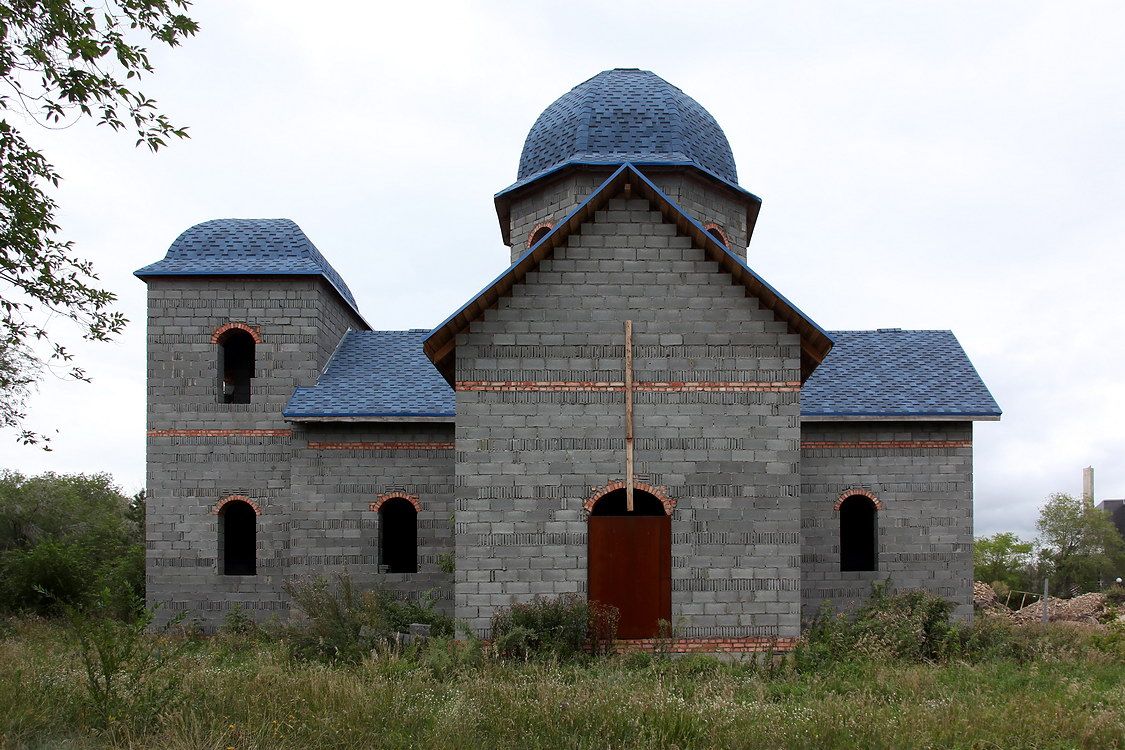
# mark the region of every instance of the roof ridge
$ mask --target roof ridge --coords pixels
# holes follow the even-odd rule
[[[952,333],[952,329],[936,329],[924,328],[920,329],[908,328],[888,328],[859,329],[832,329],[829,333],[893,333],[897,332],[908,333]]]

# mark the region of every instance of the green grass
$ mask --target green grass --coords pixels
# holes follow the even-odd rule
[[[438,658],[373,658],[353,667],[289,664],[284,647],[271,642],[234,650],[228,637],[205,642],[182,660],[180,698],[158,719],[131,726],[131,717],[121,717],[108,729],[95,729],[91,712],[84,705],[85,679],[73,645],[60,625],[24,620],[0,638],[0,748],[96,748],[107,747],[219,749],[288,748],[659,748],[1099,748],[1125,747],[1125,663],[1101,650],[1026,663],[1000,660],[973,664],[843,663],[801,675],[788,668],[776,672],[699,657],[668,661],[633,655],[569,665],[543,663],[515,664],[486,660],[469,667]]]

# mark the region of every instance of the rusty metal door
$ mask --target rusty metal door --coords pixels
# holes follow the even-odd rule
[[[671,518],[665,515],[657,516],[624,515],[620,516],[591,516],[588,527],[588,599],[617,607],[620,612],[618,638],[649,638],[658,635],[658,620],[671,620],[671,559],[670,550]]]

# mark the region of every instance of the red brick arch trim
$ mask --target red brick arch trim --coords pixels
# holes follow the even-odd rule
[[[666,515],[672,515],[676,505],[676,500],[668,496],[666,487],[656,486],[641,482],[634,482],[634,488],[654,495],[663,505]],[[599,500],[609,493],[626,488],[625,481],[618,480],[609,483],[602,488],[593,488],[593,494],[583,502],[583,509],[590,514]]]
[[[884,505],[872,491],[861,488],[851,488],[841,493],[834,505],[834,510],[839,511],[844,501],[848,498],[854,496],[862,496],[871,500],[877,511],[883,510]]]
[[[392,491],[378,496],[376,500],[369,505],[371,511],[378,512],[387,501],[394,499],[403,499],[409,502],[414,508],[416,512],[422,512],[422,505],[418,497],[404,492]]]
[[[261,515],[262,510],[259,504],[248,496],[235,494],[237,495],[229,495],[224,497],[218,501],[211,511],[212,515],[219,515],[225,506],[233,502],[243,502],[249,505],[254,511],[256,515]]]
[[[538,224],[529,232],[526,244],[528,248],[532,247],[534,243],[532,238],[535,238],[536,234],[545,229],[544,235],[550,231],[554,226],[554,222],[543,222]]]
[[[211,343],[215,344],[219,343],[221,338],[228,332],[232,330],[241,330],[250,334],[256,344],[262,344],[262,338],[260,332],[260,327],[241,322],[230,322],[219,326],[213,332],[211,336]]]
[[[714,222],[710,222],[705,224],[704,225],[704,229],[710,233],[717,233],[721,239],[720,240],[728,249],[731,248],[731,242],[729,237],[721,226]]]

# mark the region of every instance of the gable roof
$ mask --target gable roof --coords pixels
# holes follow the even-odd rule
[[[343,279],[318,250],[295,222],[288,219],[216,219],[197,224],[184,231],[170,246],[164,259],[137,270],[134,275],[140,278],[168,276],[272,276],[320,276],[329,283],[356,315],[360,315],[356,301]]]
[[[999,419],[1002,412],[952,332],[939,330],[880,329],[873,331],[835,331],[830,333],[836,345],[802,388],[802,417],[808,419],[886,418],[947,418],[986,420]]]
[[[595,212],[605,206],[609,200],[626,191],[632,191],[650,201],[666,220],[676,224],[680,233],[691,237],[697,247],[703,248],[709,260],[717,261],[721,270],[728,272],[779,319],[785,321],[793,331],[800,335],[802,380],[808,377],[829,351],[833,342],[825,331],[757,274],[742,260],[716,239],[629,162],[621,166],[566,217],[499,276],[434,329],[424,344],[425,352],[450,383],[455,380],[455,359],[453,355],[457,335],[521,281],[583,224],[592,219]]]
[[[348,330],[314,386],[297,388],[283,411],[286,419],[383,418],[406,419],[415,418],[452,420],[454,413],[454,394],[450,387],[422,353],[422,341],[429,332],[425,330],[390,331],[362,331]]]

